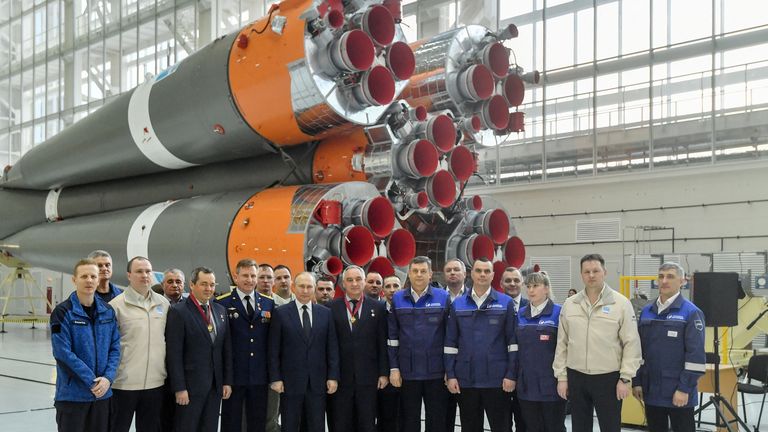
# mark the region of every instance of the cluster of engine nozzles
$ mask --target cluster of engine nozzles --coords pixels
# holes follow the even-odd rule
[[[405,267],[416,254],[417,248],[415,238],[408,230],[396,227],[394,208],[387,198],[379,196],[368,199],[323,200],[318,203],[312,215],[312,222],[309,234],[312,239],[308,244],[309,254],[314,260],[311,267],[317,273],[335,276],[343,270],[344,265],[357,265],[384,275],[394,274],[394,267]],[[466,223],[464,231],[448,240],[449,255],[454,256],[469,264],[480,257],[498,261],[493,266],[521,266],[525,258],[525,246],[517,236],[510,237],[510,219],[503,209],[483,209],[483,200],[479,195],[463,199],[460,203]]]
[[[334,79],[341,78],[349,88],[354,99],[361,107],[387,105],[393,101],[396,93],[395,80],[401,81],[410,79],[415,69],[415,58],[412,50],[406,42],[394,40],[397,33],[396,22],[389,7],[382,5],[373,5],[362,10],[345,14],[340,2],[327,2],[318,9],[320,16],[310,27],[314,29],[314,39],[319,48],[320,56],[320,63],[325,74]]]

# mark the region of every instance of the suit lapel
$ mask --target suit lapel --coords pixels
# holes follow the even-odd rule
[[[290,319],[292,322],[295,329],[299,334],[302,339],[308,344],[308,340],[304,333],[302,324],[296,304],[293,302],[289,302],[285,307],[290,307],[289,312],[291,318]]]
[[[216,335],[215,340],[219,340],[224,334],[228,330],[226,327],[223,314],[226,313],[222,305],[217,304],[210,302],[212,310],[211,309],[213,321],[214,319],[216,323]]]
[[[312,325],[310,335],[308,342],[310,345],[317,332],[316,329],[316,325],[318,325],[319,321],[318,322],[319,312],[319,307],[315,305],[315,306],[312,307]]]
[[[188,297],[186,301],[187,305],[193,316],[193,319],[198,325],[199,330],[202,332],[206,339],[210,341],[209,333],[207,329],[207,325],[196,306],[194,302]]]

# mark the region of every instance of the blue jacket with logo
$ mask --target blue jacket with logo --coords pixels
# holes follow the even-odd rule
[[[104,377],[113,383],[120,359],[120,336],[114,310],[96,295],[93,302],[96,307],[93,321],[85,312],[76,294],[72,293],[68,299],[56,306],[50,317],[52,351],[57,364],[56,401],[91,402],[98,399],[90,392],[96,377]],[[99,399],[108,399],[112,394],[111,388]]]
[[[464,295],[457,297],[450,307],[444,347],[444,359],[447,377],[451,379],[458,379],[460,387],[471,388],[500,388],[504,378],[515,380],[517,375],[516,364],[518,347],[515,332],[515,312],[511,297],[489,288],[489,295],[481,305],[477,305],[471,295],[472,291],[468,290]]]
[[[253,318],[249,320],[245,308],[237,290],[236,289],[217,299],[217,302],[225,307],[228,313],[233,357],[233,385],[265,385],[269,383],[268,377],[267,360],[268,337],[271,317],[274,307],[274,300],[255,291],[252,295],[252,300],[256,305]]]
[[[443,349],[445,334],[445,327],[450,299],[448,292],[442,289],[428,286],[418,301],[414,303],[410,288],[394,293],[391,312],[388,317],[388,352],[390,369],[399,369],[403,379],[410,380],[426,380],[444,378]]]
[[[551,402],[563,400],[557,394],[557,382],[551,366],[554,360],[557,341],[557,336],[561,307],[548,300],[541,314],[532,318],[530,305],[521,308],[517,318],[517,327],[516,332],[519,349],[518,354],[518,377],[516,386],[518,397],[522,400],[541,402]]]
[[[645,306],[641,313],[638,326],[642,347],[643,363],[633,381],[633,386],[642,386],[644,403],[648,405],[673,408],[672,400],[674,392],[678,390],[689,394],[687,407],[696,407],[698,400],[697,384],[699,377],[706,372],[705,355],[705,324],[703,313],[691,302],[687,300],[680,294],[667,309],[658,314],[657,301]]]

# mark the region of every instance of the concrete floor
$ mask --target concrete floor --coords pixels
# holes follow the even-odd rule
[[[8,333],[0,334],[0,429],[4,432],[50,432],[56,430],[55,415],[53,404],[55,377],[55,363],[51,355],[50,338],[46,326],[38,325],[36,329],[30,329],[29,324],[6,324],[5,328]],[[760,409],[761,398],[747,397],[747,413],[750,425],[754,424]],[[768,407],[761,422],[761,429],[768,431]],[[704,415],[703,420],[710,420],[714,419],[713,410],[708,410]],[[713,430],[713,427],[702,425],[703,430]],[[570,431],[570,419],[566,417],[566,425]],[[599,430],[595,421],[595,431]],[[462,430],[457,426],[456,431]],[[740,416],[742,411],[739,406]]]

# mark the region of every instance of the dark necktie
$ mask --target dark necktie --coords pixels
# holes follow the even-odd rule
[[[246,303],[246,309],[249,321],[253,318],[254,313],[254,309],[250,301],[250,297],[251,296],[247,295],[243,298]]]
[[[352,310],[350,313],[351,317],[355,319],[351,320],[351,325],[354,327],[357,323],[357,317],[355,313],[356,306],[359,300],[351,299],[349,301]]]
[[[311,323],[307,305],[303,305],[302,308],[303,310],[302,315],[302,319],[303,329],[306,337],[309,338],[311,333]]]
[[[208,305],[206,304],[201,304],[201,307],[206,317],[208,316],[207,311],[208,313]]]

